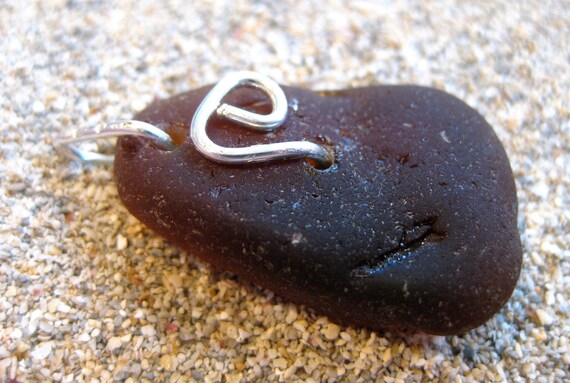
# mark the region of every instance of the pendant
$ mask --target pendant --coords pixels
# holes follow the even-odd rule
[[[113,123],[91,130],[70,130],[57,144],[64,154],[88,161],[110,161],[112,157],[81,150],[77,142],[119,135],[114,161],[119,196],[130,212],[154,231],[216,267],[236,274],[341,323],[378,330],[407,329],[442,335],[463,333],[484,324],[508,301],[520,274],[522,251],[516,223],[517,205],[515,184],[506,153],[496,135],[481,115],[458,99],[439,90],[415,86],[375,86],[320,93],[292,87],[282,87],[266,77],[252,72],[235,72],[224,77],[216,86],[202,88],[153,103],[131,121]]]

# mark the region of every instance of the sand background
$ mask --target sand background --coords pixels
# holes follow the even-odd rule
[[[207,382],[272,381],[336,382],[341,381],[568,381],[570,377],[570,252],[569,248],[570,124],[570,3],[566,1],[316,1],[170,1],[0,1],[0,382],[71,381],[108,382],[202,381]],[[64,130],[132,116],[154,100],[214,82],[229,70],[251,69],[270,75],[281,83],[316,89],[334,89],[373,84],[411,83],[437,87],[460,97],[486,117],[504,143],[516,178],[520,207],[519,225],[524,249],[524,266],[518,286],[509,302],[487,325],[461,336],[437,337],[418,334],[377,333],[338,325],[231,275],[217,272],[153,234],[128,213],[118,199],[111,166],[88,166],[68,161],[53,150],[52,140]]]

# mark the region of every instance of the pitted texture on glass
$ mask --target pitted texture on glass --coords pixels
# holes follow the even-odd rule
[[[321,172],[301,161],[285,161],[247,166],[234,166],[212,162],[197,151],[188,135],[187,125],[211,87],[202,88],[153,104],[135,118],[164,127],[180,144],[174,151],[162,151],[138,137],[121,138],[117,147],[115,171],[120,197],[131,212],[158,233],[219,268],[228,270],[341,322],[376,329],[408,328],[435,334],[459,334],[482,324],[503,306],[511,294],[519,276],[522,254],[516,223],[517,205],[515,185],[507,157],[493,130],[478,113],[454,97],[437,90],[412,86],[380,86],[317,94],[300,88],[282,87],[292,107],[282,127],[268,134],[239,127],[234,122],[213,115],[208,122],[208,136],[226,148],[300,140],[327,143],[337,155],[333,167]],[[229,94],[224,102],[258,114],[269,114],[273,107],[265,94],[256,89],[239,88]]]

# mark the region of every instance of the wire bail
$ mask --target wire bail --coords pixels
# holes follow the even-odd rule
[[[80,149],[76,144],[87,141],[91,141],[122,136],[138,136],[150,139],[161,149],[166,150],[172,150],[176,147],[171,137],[167,133],[155,126],[145,122],[133,120],[128,121],[120,121],[102,124],[90,129],[71,129],[60,136],[54,143],[57,150],[64,155],[72,159],[87,162],[97,162],[108,163],[113,162],[114,156],[109,154],[105,154],[98,152]]]
[[[295,141],[256,145],[235,148],[223,147],[214,143],[207,135],[207,122],[215,112],[219,117],[225,118],[247,128],[267,132],[274,130],[283,124],[287,115],[287,102],[285,94],[278,84],[269,78],[255,72],[241,71],[228,74],[208,93],[196,111],[190,125],[190,136],[197,150],[206,157],[219,163],[236,164],[246,164],[285,159],[306,158],[314,161],[316,167],[322,169],[330,167],[333,162],[333,154],[323,146],[307,141]],[[87,129],[72,129],[60,136],[54,143],[57,150],[68,157],[87,162],[113,162],[113,155],[83,149],[76,145],[82,142],[129,135],[138,136],[152,140],[157,147],[163,150],[173,150],[176,146],[172,138],[166,132],[151,124],[142,121],[131,120],[108,123]],[[234,89],[241,86],[247,86],[260,89],[271,99],[272,113],[265,115],[252,112],[222,102],[223,98]]]

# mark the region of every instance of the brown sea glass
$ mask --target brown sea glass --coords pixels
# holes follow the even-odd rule
[[[214,265],[270,289],[293,302],[306,305],[338,322],[375,329],[411,329],[434,334],[460,334],[481,325],[498,311],[510,297],[519,276],[522,254],[516,223],[517,205],[515,186],[508,159],[499,140],[481,115],[453,96],[434,89],[412,86],[377,86],[327,93],[284,87],[289,104],[288,119],[276,132],[267,134],[251,131],[214,117],[209,120],[208,132],[213,141],[227,147],[307,139],[328,146],[335,154],[335,164],[327,170],[317,170],[301,159],[243,166],[223,165],[210,161],[197,152],[188,136],[189,124],[196,109],[210,88],[203,88],[154,103],[134,118],[155,124],[171,134],[179,146],[173,151],[161,151],[148,140],[132,137],[122,138],[116,148],[115,172],[120,198],[133,214],[159,234]],[[227,103],[260,113],[270,112],[267,97],[258,91],[242,87],[225,98]]]

